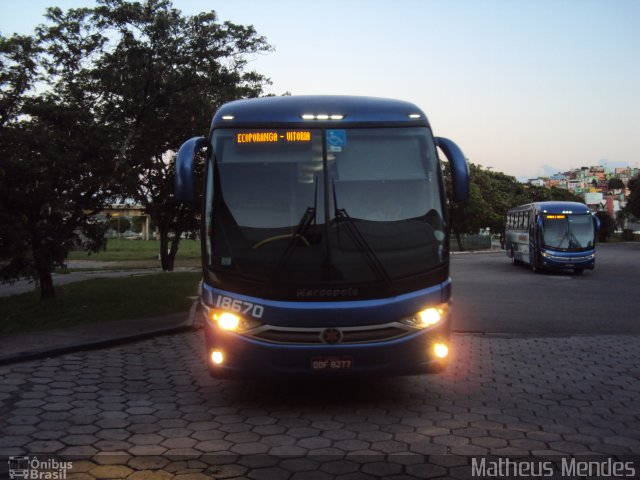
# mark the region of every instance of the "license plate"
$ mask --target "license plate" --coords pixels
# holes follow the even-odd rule
[[[353,366],[353,358],[348,356],[334,356],[330,357],[313,357],[311,360],[311,366],[312,370],[340,370],[351,369]]]

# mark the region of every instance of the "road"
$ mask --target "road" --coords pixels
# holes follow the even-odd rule
[[[198,480],[210,478],[288,480],[469,478],[470,459],[482,455],[523,456],[530,461],[551,455],[589,455],[590,460],[606,461],[613,455],[627,455],[640,477],[640,339],[634,322],[637,303],[638,245],[613,245],[600,248],[598,268],[580,277],[538,274],[511,266],[505,256],[493,254],[459,255],[453,259],[456,329],[489,333],[454,333],[452,340],[453,361],[443,374],[335,382],[261,382],[214,380],[204,370],[202,331],[158,337],[136,343],[0,367],[0,479],[8,472],[5,457],[61,455],[72,462],[72,479],[104,478]]]
[[[598,244],[596,266],[593,271],[587,270],[580,276],[569,273],[534,273],[526,266],[514,266],[504,252],[454,255],[451,264],[451,274],[454,284],[453,290],[455,314],[454,321],[454,330],[465,332],[557,334],[640,334],[640,243]]]

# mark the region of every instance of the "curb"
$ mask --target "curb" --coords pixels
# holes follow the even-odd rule
[[[506,251],[502,249],[495,249],[490,249],[476,250],[454,251],[450,252],[451,255],[458,255],[479,254],[503,253]]]
[[[0,355],[0,365],[4,365],[57,356],[74,352],[100,349],[147,339],[159,336],[174,334],[197,329],[194,324],[196,311],[199,303],[199,298],[193,302],[189,311],[188,316],[181,324],[125,335],[120,335],[109,338],[99,340],[74,343],[60,347],[55,347],[49,348],[45,347],[22,351],[14,354],[4,355]]]

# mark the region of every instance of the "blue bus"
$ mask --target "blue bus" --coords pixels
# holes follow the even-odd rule
[[[214,115],[208,137],[194,137],[183,144],[176,159],[176,197],[181,202],[194,202],[194,157],[205,148],[207,161],[202,200],[202,301],[209,372],[215,377],[295,375],[324,376],[382,374],[395,375],[438,371],[444,366],[449,353],[451,282],[449,275],[449,224],[442,169],[436,146],[447,156],[451,169],[453,202],[468,198],[468,165],[460,149],[450,139],[434,138],[426,115],[412,103],[387,99],[344,96],[284,96],[233,101],[222,106]]]
[[[573,270],[577,274],[581,274],[584,269],[594,269],[596,237],[599,221],[585,204],[574,202],[550,201],[527,204],[508,210],[505,231],[505,248],[507,256],[511,258],[514,265],[527,264],[535,271],[547,269]]]

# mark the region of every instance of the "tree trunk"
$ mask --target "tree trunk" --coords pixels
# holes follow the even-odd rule
[[[160,237],[160,252],[161,266],[163,271],[173,271],[173,258],[171,258],[169,250],[169,242],[168,233],[160,229],[159,233]]]
[[[51,271],[45,270],[38,270],[38,281],[40,288],[40,300],[46,300],[55,298],[55,292],[52,277]]]
[[[176,230],[175,235],[172,239],[171,244],[169,251],[169,255],[171,264],[171,270],[173,270],[176,256],[181,238],[182,233],[181,231],[177,231]]]
[[[458,245],[459,251],[464,251],[460,234],[456,231],[454,230],[453,232],[456,239]]]
[[[173,271],[174,269],[175,258],[177,253],[182,233],[181,231],[175,231],[175,236],[169,241],[168,233],[159,228],[160,240],[160,255],[162,270],[165,271]]]

